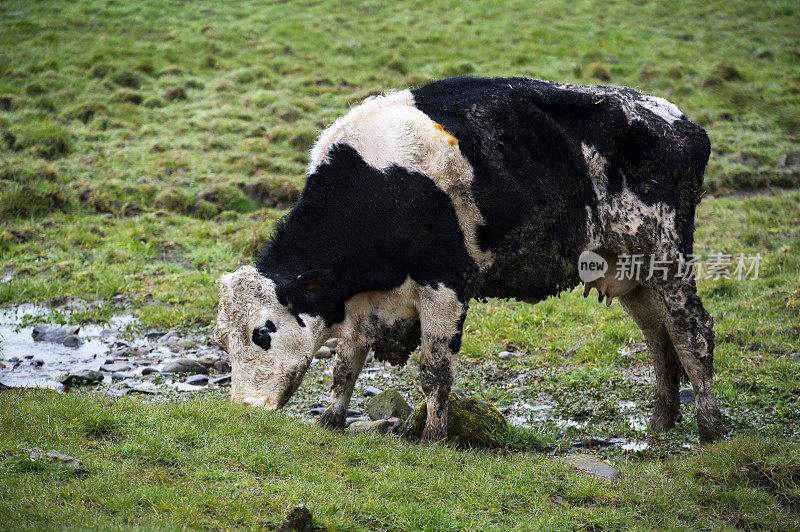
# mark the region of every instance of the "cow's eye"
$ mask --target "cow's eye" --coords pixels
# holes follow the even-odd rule
[[[271,342],[270,332],[274,332],[276,329],[273,323],[271,330],[266,324],[258,328],[253,331],[252,339],[253,343],[265,350],[267,350],[270,348]],[[266,323],[271,324],[271,321]]]

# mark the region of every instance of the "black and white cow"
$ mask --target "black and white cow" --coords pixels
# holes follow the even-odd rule
[[[703,129],[689,121],[674,104],[627,88],[575,86],[518,78],[455,78],[366,100],[323,132],[311,152],[307,183],[297,204],[277,227],[256,267],[246,266],[221,276],[216,340],[229,352],[233,366],[232,399],[270,409],[283,406],[298,388],[316,350],[330,337],[339,337],[330,403],[320,420],[325,427],[341,429],[356,380],[370,348],[378,359],[401,365],[421,345],[420,374],[429,414],[422,439],[441,442],[446,436],[448,401],[468,305],[471,298],[511,298],[534,303],[579,285],[578,261],[584,251],[594,251],[613,265],[621,254],[644,254],[673,262],[692,252],[695,210],[709,153],[709,141]],[[609,304],[616,297],[641,328],[652,352],[656,379],[655,408],[649,426],[657,431],[671,428],[679,418],[679,378],[685,372],[694,387],[701,441],[713,441],[725,434],[712,385],[714,337],[711,318],[698,296],[693,278],[680,277],[672,265],[668,275],[618,281],[612,266],[603,277],[586,284],[585,290],[596,288]]]

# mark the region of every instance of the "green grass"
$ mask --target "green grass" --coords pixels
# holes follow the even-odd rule
[[[0,521],[21,528],[259,528],[276,526],[288,505],[306,501],[320,524],[330,528],[447,529],[655,529],[798,528],[800,415],[797,353],[800,347],[800,166],[779,166],[780,155],[800,153],[800,9],[796,2],[564,2],[356,2],[123,2],[91,0],[69,3],[46,1],[0,3],[0,279],[0,306],[72,296],[107,303],[73,312],[61,309],[48,316],[52,322],[102,322],[123,311],[136,315],[139,329],[173,327],[203,331],[215,320],[217,276],[252,261],[276,222],[301,191],[308,150],[319,131],[369,94],[453,75],[518,75],[569,82],[629,85],[670,100],[708,130],[713,149],[706,180],[709,193],[697,210],[697,250],[706,257],[716,252],[763,256],[760,277],[751,282],[703,278],[698,287],[716,323],[716,392],[733,439],[701,450],[681,447],[696,440],[696,420],[690,406],[681,425],[662,437],[631,427],[618,403],[632,400],[643,417],[653,405],[648,352],[623,350],[642,343],[641,333],[616,304],[609,310],[574,291],[534,306],[512,301],[473,302],[466,325],[457,387],[504,405],[517,401],[536,403],[540,391],[554,400],[554,415],[587,422],[584,432],[567,431],[555,449],[588,434],[648,439],[652,448],[642,453],[614,455],[622,479],[613,486],[579,475],[545,454],[479,454],[365,436],[349,437],[328,433],[283,417],[229,405],[218,398],[167,404],[75,394],[63,396],[36,391],[0,393],[0,450],[35,446],[58,449],[85,460],[91,475],[77,480],[60,466],[34,465],[20,458],[0,460]],[[530,449],[537,434],[550,442],[562,427],[543,424],[537,431],[508,434],[507,449]],[[501,363],[493,356],[509,344],[521,355]],[[518,377],[513,388],[485,379],[493,375]],[[789,192],[749,194],[763,187],[785,187]]]
[[[215,400],[155,404],[139,399],[100,401],[92,394],[61,395],[43,391],[17,391],[0,394],[0,449],[33,446],[55,448],[83,460],[90,474],[78,478],[58,464],[33,464],[23,458],[0,459],[0,519],[11,529],[76,528],[271,528],[279,525],[287,508],[295,504],[308,503],[318,526],[344,530],[378,529],[407,530],[545,529],[722,530],[744,527],[787,530],[800,526],[800,448],[766,438],[744,438],[706,447],[690,458],[659,461],[623,461],[617,464],[621,477],[612,484],[581,474],[548,455],[477,453],[438,446],[424,447],[390,437],[338,435],[271,413]]]

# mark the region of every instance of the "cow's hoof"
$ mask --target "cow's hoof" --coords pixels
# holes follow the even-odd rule
[[[678,413],[660,411],[657,409],[651,416],[648,421],[648,427],[655,432],[664,432],[674,427],[676,423],[682,421],[682,415]]]
[[[446,429],[443,429],[439,427],[426,427],[423,431],[421,437],[421,443],[426,444],[436,444],[440,443],[442,444],[446,443],[447,439]]]
[[[721,416],[718,412],[711,416],[699,416],[698,420],[700,441],[702,444],[715,442],[723,437],[728,432],[721,420]]]
[[[319,422],[320,426],[329,430],[338,431],[344,431],[346,420],[345,414],[337,414],[326,410],[320,417]]]

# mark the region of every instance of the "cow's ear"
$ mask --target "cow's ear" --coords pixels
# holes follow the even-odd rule
[[[323,295],[330,285],[332,277],[330,270],[312,270],[301,274],[291,282],[288,288],[288,299],[290,304],[298,311],[312,307],[316,307],[323,299]]]

